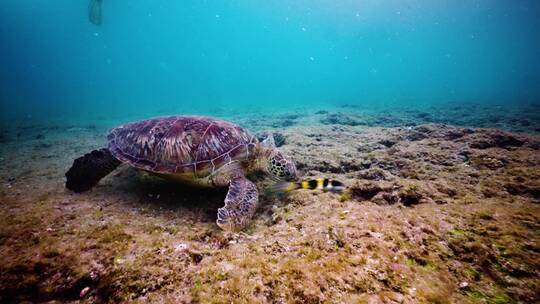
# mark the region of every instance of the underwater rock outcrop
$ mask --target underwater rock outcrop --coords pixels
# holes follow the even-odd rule
[[[522,146],[526,141],[525,139],[520,136],[511,134],[498,130],[491,130],[486,132],[478,133],[477,137],[473,138],[471,141],[470,147],[478,149],[497,148],[509,149],[509,148]]]

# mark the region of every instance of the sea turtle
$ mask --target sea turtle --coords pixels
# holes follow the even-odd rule
[[[258,202],[258,191],[254,183],[246,178],[249,173],[260,170],[267,173],[278,181],[295,180],[297,173],[295,164],[275,147],[274,140],[271,135],[261,142],[247,131],[234,123],[209,117],[197,116],[168,116],[133,122],[112,129],[107,136],[108,148],[93,151],[75,160],[72,166],[66,174],[66,187],[72,191],[79,192],[88,190],[116,168],[122,162],[141,170],[166,178],[194,185],[214,187],[229,186],[224,207],[218,209],[217,225],[225,230],[239,230],[244,227],[255,212]]]

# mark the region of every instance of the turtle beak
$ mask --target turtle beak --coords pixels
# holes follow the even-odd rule
[[[299,181],[300,177],[298,176],[298,172],[294,163],[292,162],[291,162],[287,165],[287,169],[288,175],[287,173],[286,180],[289,181]]]
[[[290,176],[292,177],[287,177],[285,180],[289,182],[296,182],[302,180],[297,176]]]

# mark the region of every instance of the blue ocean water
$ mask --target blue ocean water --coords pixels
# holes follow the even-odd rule
[[[123,116],[146,117],[160,114],[191,113],[219,114],[223,111],[241,112],[249,108],[270,112],[352,105],[363,108],[402,106],[416,107],[442,103],[520,104],[540,101],[540,2],[535,0],[413,0],[409,1],[345,0],[257,1],[248,0],[220,1],[186,0],[182,1],[102,0],[103,21],[100,27],[90,23],[88,17],[88,0],[3,0],[0,5],[0,117],[4,122],[29,120],[52,121],[65,119],[86,120]]]

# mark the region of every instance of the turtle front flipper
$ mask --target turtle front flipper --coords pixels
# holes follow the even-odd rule
[[[218,209],[218,217],[216,222],[219,227],[225,230],[238,231],[245,227],[255,212],[258,204],[258,191],[254,183],[242,176],[240,177],[235,177],[230,181],[229,190],[225,199],[225,206]]]

